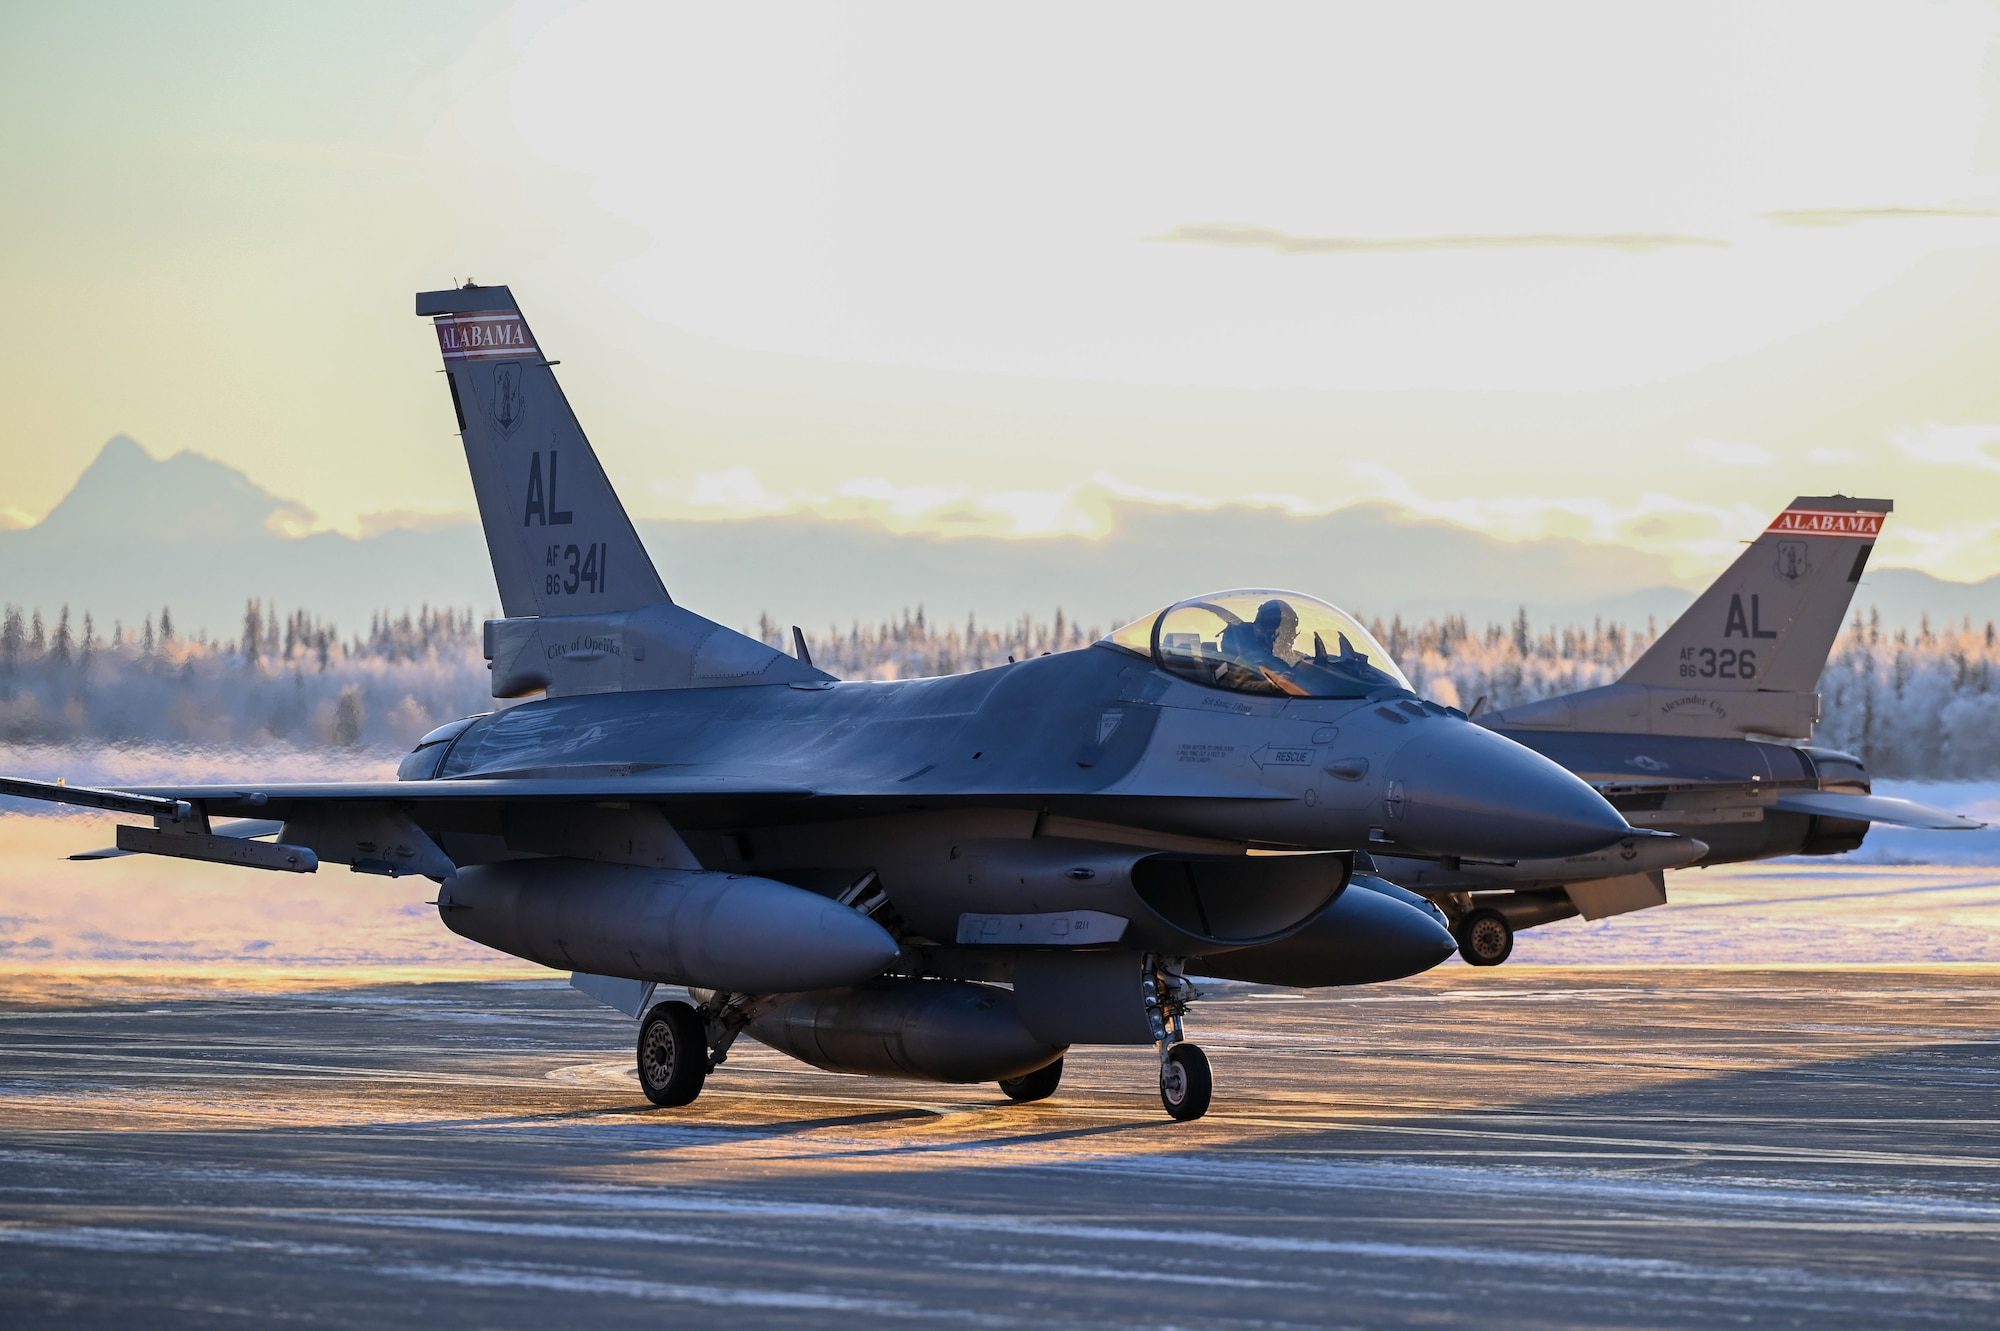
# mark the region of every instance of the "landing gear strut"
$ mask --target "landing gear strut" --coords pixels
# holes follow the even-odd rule
[[[1514,942],[1514,929],[1504,914],[1492,908],[1481,908],[1472,911],[1461,918],[1454,932],[1459,944],[1459,951],[1466,963],[1477,966],[1497,966],[1509,958]]]
[[[1149,956],[1141,991],[1160,1057],[1160,1096],[1168,1115],[1179,1122],[1201,1118],[1210,1108],[1214,1082],[1207,1056],[1198,1046],[1186,1042],[1183,1021],[1188,1006],[1199,994],[1181,971],[1182,961]]]

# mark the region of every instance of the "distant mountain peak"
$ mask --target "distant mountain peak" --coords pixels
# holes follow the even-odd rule
[[[106,441],[90,467],[130,467],[153,463],[157,461],[144,447],[128,435],[121,433]]]
[[[281,540],[281,527],[309,525],[313,514],[300,504],[269,494],[236,468],[188,449],[160,461],[126,434],[110,438],[67,495],[32,532],[38,543],[73,546],[108,542],[160,545]]]

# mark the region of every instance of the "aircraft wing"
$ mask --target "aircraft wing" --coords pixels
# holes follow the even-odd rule
[[[0,794],[178,821],[191,816],[195,805],[212,814],[279,819],[300,805],[514,801],[643,801],[666,804],[695,803],[712,799],[798,799],[814,795],[812,788],[719,775],[649,773],[598,777],[522,778],[415,781],[372,781],[165,786],[100,789],[13,778],[0,778]]]
[[[200,811],[218,817],[282,819],[306,805],[374,804],[421,805],[535,802],[637,801],[670,808],[722,801],[782,802],[816,797],[846,801],[892,799],[900,804],[911,798],[912,791],[840,784],[812,787],[763,776],[703,769],[683,772],[610,773],[587,776],[532,776],[296,783],[250,783],[94,788],[14,778],[0,778],[0,794],[181,821]],[[1129,799],[1186,797],[1191,794],[1256,801],[1285,801],[1293,796],[1254,785],[1218,788],[1213,783],[1197,792],[1169,782],[1103,793]],[[920,790],[913,792],[938,803],[975,795],[981,802],[1041,799],[1047,792],[994,789],[971,792]]]
[[[720,801],[786,802],[815,794],[807,787],[714,773],[636,773],[614,770],[599,774],[446,780],[202,785],[102,789],[14,778],[0,778],[0,794],[151,817],[154,827],[119,825],[116,846],[85,852],[76,858],[97,859],[139,852],[297,873],[314,873],[323,860],[348,864],[357,871],[392,875],[418,873],[442,882],[456,874],[457,867],[431,834],[447,828],[500,831],[527,809],[595,804],[653,806],[674,816]],[[688,854],[668,824],[649,829],[660,853]],[[263,841],[267,829],[294,833],[295,843]],[[212,824],[211,814],[245,819],[233,824]]]
[[[861,812],[888,799],[905,806],[911,794],[861,786],[818,789],[763,775],[706,768],[638,771],[613,766],[579,774],[530,773],[435,780],[212,784],[105,789],[0,777],[0,795],[90,807],[154,819],[152,827],[120,825],[116,844],[73,857],[90,860],[145,853],[299,873],[315,872],[322,861],[348,864],[358,871],[389,874],[416,873],[441,881],[455,875],[457,866],[435,837],[457,833],[497,834],[536,846],[560,846],[571,817],[563,807],[647,808],[681,826],[727,811],[816,799]],[[639,833],[687,857],[671,824],[646,824],[642,815]],[[965,797],[991,803],[994,793],[948,792],[927,797],[941,803]],[[1278,792],[1250,790],[1239,798],[1288,799]],[[1037,801],[1024,795],[1011,798],[1025,808]],[[273,832],[291,841],[266,842]]]
[[[1781,811],[1933,830],[1971,830],[1984,827],[1985,823],[1898,798],[1841,792],[1818,791],[1789,793],[1781,795],[1774,806]]]

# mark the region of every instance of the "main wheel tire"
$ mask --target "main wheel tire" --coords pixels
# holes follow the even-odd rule
[[[1162,1102],[1170,1117],[1181,1122],[1201,1118],[1209,1109],[1213,1090],[1212,1074],[1206,1055],[1198,1046],[1183,1043],[1172,1046],[1162,1068],[1160,1090]]]
[[[663,1107],[679,1107],[690,1103],[701,1093],[707,1073],[708,1056],[705,1021],[689,1003],[670,999],[654,1006],[641,1023],[637,1049],[637,1068],[642,1089],[651,1103]]]
[[[1514,943],[1514,929],[1501,911],[1489,908],[1481,908],[1471,912],[1462,918],[1456,931],[1460,954],[1467,963],[1476,966],[1496,966],[1506,961],[1511,954]]]
[[[1063,1058],[1059,1057],[1044,1067],[1017,1077],[1001,1079],[998,1083],[1000,1090],[1012,1100],[1024,1103],[1046,1099],[1058,1089],[1063,1071]]]

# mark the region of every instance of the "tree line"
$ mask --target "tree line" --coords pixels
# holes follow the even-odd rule
[[[394,752],[445,720],[495,707],[481,650],[481,619],[468,607],[375,613],[366,630],[345,634],[312,613],[252,600],[235,638],[179,634],[169,606],[132,627],[115,620],[106,631],[90,613],[0,608],[0,744],[165,743],[238,747],[269,743]],[[1840,637],[1820,683],[1823,717],[1814,742],[1859,753],[1879,775],[1946,779],[2000,776],[2000,647],[1994,624],[1960,623],[1885,632],[1877,614],[1857,612]],[[1472,627],[1462,615],[1409,624],[1398,617],[1368,625],[1420,694],[1453,706],[1500,708],[1612,682],[1658,637],[1656,625],[1535,626],[1523,611],[1510,623]],[[933,621],[921,607],[885,621],[827,627],[806,637],[814,663],[840,678],[882,680],[956,674],[1089,645],[1106,629],[1073,621],[1059,609],[1048,619]],[[745,631],[782,650],[792,650],[791,628],[766,616]]]

